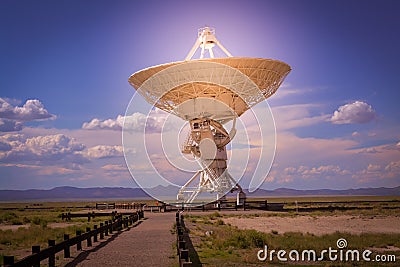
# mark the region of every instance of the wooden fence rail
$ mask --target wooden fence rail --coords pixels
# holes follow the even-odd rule
[[[92,219],[98,217],[110,217],[114,218],[119,215],[128,216],[135,213],[136,212],[130,211],[132,212],[117,212],[115,209],[114,211],[106,212],[94,212],[94,211],[82,213],[70,213],[72,212],[62,213],[61,216],[62,220],[70,221],[73,218],[87,218],[89,223],[91,220]]]
[[[82,242],[86,241],[88,247],[92,246],[92,237],[94,242],[98,242],[98,237],[102,239],[115,231],[120,231],[131,226],[131,225],[144,217],[144,211],[138,211],[126,217],[121,215],[117,216],[112,220],[105,221],[104,224],[100,222],[100,227],[94,224],[94,229],[86,228],[85,234],[78,230],[75,237],[70,238],[69,234],[64,234],[64,240],[56,245],[55,240],[48,240],[48,247],[42,250],[41,251],[40,246],[32,246],[32,254],[20,260],[15,262],[14,256],[4,256],[4,266],[25,267],[34,266],[32,267],[40,266],[41,261],[48,259],[48,267],[55,267],[55,255],[64,250],[64,258],[71,258],[70,248],[76,245],[77,252],[78,251],[82,250]]]
[[[104,210],[107,209],[135,209],[137,210],[142,209],[145,204],[143,203],[96,203],[95,207],[97,210],[100,209]]]
[[[183,210],[192,211],[204,211],[219,210],[217,211],[226,210],[239,210],[258,209],[267,210],[273,208],[275,209],[276,204],[271,204],[266,201],[268,200],[250,200],[252,201],[247,200],[242,204],[238,205],[236,201],[216,201],[209,203],[202,202],[196,203],[178,203],[180,202],[166,204],[161,202],[159,205],[147,205],[143,206],[143,210],[153,212],[153,211],[164,212]],[[283,208],[283,204],[279,204],[279,208],[281,209]]]

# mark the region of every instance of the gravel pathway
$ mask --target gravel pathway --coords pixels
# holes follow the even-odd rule
[[[175,221],[175,213],[153,213],[147,212],[145,215],[146,220],[142,221],[138,226],[121,233],[110,241],[105,245],[94,251],[82,253],[66,266],[132,266],[140,267],[153,266],[172,266],[177,264],[178,260],[175,256],[175,251],[173,248],[173,244],[176,238],[171,232],[173,224]]]

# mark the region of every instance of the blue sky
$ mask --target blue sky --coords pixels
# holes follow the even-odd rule
[[[336,189],[375,186],[400,186],[400,111],[397,102],[400,97],[398,67],[400,60],[400,22],[398,1],[61,1],[14,1],[2,0],[0,4],[0,152],[0,187],[9,189],[46,188],[63,185],[86,187],[93,186],[135,186],[126,168],[121,146],[121,132],[119,127],[109,127],[111,122],[117,122],[118,115],[122,116],[135,90],[126,81],[132,73],[149,66],[184,59],[195,40],[198,28],[208,25],[215,27],[217,36],[233,55],[279,59],[289,64],[293,69],[277,93],[268,100],[275,118],[277,127],[277,150],[273,167],[262,187],[267,188],[289,187],[301,189],[328,188]],[[82,127],[94,119],[102,122],[109,120],[105,127]],[[137,111],[145,112],[147,106],[144,101],[138,105]]]

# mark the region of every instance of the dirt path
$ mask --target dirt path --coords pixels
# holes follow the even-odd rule
[[[136,227],[121,233],[117,236],[108,240],[107,244],[101,245],[91,251],[84,251],[70,263],[64,266],[135,266],[139,267],[154,266],[172,266],[177,264],[177,259],[173,258],[174,254],[173,244],[176,237],[170,231],[175,220],[175,213],[152,213],[146,212],[145,216],[147,219],[143,221]]]

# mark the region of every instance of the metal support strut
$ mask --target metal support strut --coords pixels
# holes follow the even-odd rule
[[[177,197],[178,201],[183,201],[187,203],[192,203],[199,194],[205,192],[217,194],[217,200],[226,195],[230,191],[232,192],[236,190],[242,193],[242,189],[227,171],[227,157],[226,146],[232,139],[236,131],[233,127],[229,134],[220,123],[211,119],[204,118],[190,120],[191,131],[182,148],[182,153],[195,155],[202,169],[196,172],[194,176],[184,184],[178,193]],[[200,182],[195,186],[191,186],[198,177]]]

